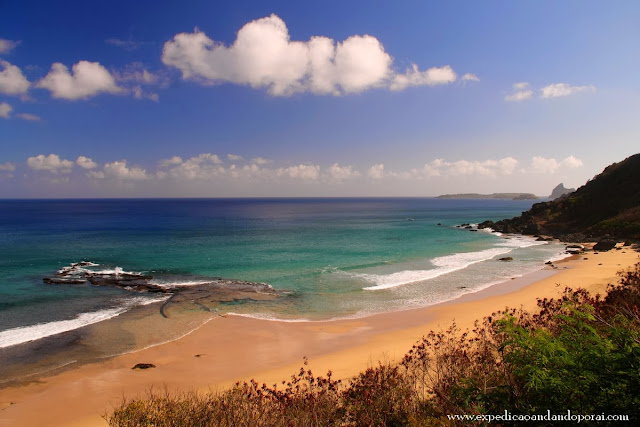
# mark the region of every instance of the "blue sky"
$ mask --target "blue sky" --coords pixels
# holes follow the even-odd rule
[[[74,2],[0,1],[0,197],[351,196],[432,196],[440,193],[514,191],[547,195],[558,182],[578,187],[609,164],[640,151],[640,25],[640,3],[633,1],[485,1],[404,1],[244,2],[182,1],[166,5],[148,1]]]

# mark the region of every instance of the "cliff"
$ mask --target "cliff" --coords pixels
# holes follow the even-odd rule
[[[480,228],[489,227],[501,232],[535,235],[548,235],[567,241],[585,241],[603,238],[613,238],[625,240],[640,240],[640,154],[636,154],[620,162],[610,165],[601,173],[572,193],[555,200],[534,204],[531,209],[514,218],[495,222],[487,221],[480,224]]]

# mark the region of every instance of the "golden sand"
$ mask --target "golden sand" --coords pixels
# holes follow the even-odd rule
[[[454,320],[461,328],[470,328],[475,320],[507,307],[535,309],[537,298],[559,296],[565,287],[585,288],[593,293],[603,293],[609,283],[617,283],[616,273],[640,261],[638,253],[631,250],[615,250],[596,254],[589,252],[555,264],[556,268],[546,267],[542,271],[505,282],[449,302],[425,308],[374,315],[367,318],[321,322],[280,322],[233,316],[216,318],[190,334],[178,340],[100,362],[85,365],[24,385],[0,389],[0,426],[76,426],[106,425],[101,415],[110,411],[124,397],[142,396],[152,387],[156,390],[167,388],[172,391],[222,389],[241,379],[255,378],[259,382],[276,383],[297,371],[306,355],[315,374],[325,374],[330,368],[336,378],[348,378],[378,361],[397,361],[418,340],[430,330],[446,329]],[[145,370],[131,370],[136,363],[153,363],[157,368]]]

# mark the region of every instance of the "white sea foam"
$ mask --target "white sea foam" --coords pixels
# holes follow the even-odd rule
[[[431,260],[431,264],[437,268],[422,270],[406,270],[384,275],[359,273],[351,273],[350,276],[360,278],[374,284],[374,286],[363,287],[364,290],[379,290],[392,288],[403,285],[428,280],[463,269],[473,264],[489,260],[497,256],[506,254],[517,248],[521,248],[546,244],[546,242],[539,242],[524,236],[514,236],[509,238],[501,239],[494,248],[487,249],[480,251],[454,254],[435,258]]]
[[[169,297],[164,295],[156,298],[146,298],[140,297],[129,300],[126,305],[119,307],[100,310],[93,312],[82,313],[71,319],[43,323],[0,331],[0,348],[10,347],[11,346],[36,340],[76,329],[115,317],[127,311],[135,306],[146,305],[166,299]]]
[[[0,332],[0,348],[3,348],[35,340],[76,329],[85,326],[115,317],[128,310],[124,307],[101,310],[95,312],[81,313],[73,319],[57,321],[10,329]]]
[[[158,280],[153,280],[149,283],[166,288],[170,288],[188,286],[196,286],[205,284],[213,282],[211,280],[203,280],[187,281],[189,280],[182,281],[170,280],[166,281]]]
[[[286,319],[275,317],[274,315],[265,313],[255,313],[251,314],[245,313],[227,312],[226,315],[232,316],[243,317],[261,320],[277,322],[292,323],[297,323],[314,322],[314,320],[304,318],[300,318]],[[334,318],[329,320],[335,320]]]
[[[132,272],[123,270],[121,267],[116,266],[112,269],[100,270],[96,271],[92,270],[88,270],[95,274],[110,275],[116,275],[116,276],[121,274],[134,275],[138,275],[142,273],[138,272]]]

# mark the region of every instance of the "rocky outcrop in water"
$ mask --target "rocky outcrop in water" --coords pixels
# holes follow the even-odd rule
[[[59,270],[52,276],[42,279],[46,284],[85,284],[89,283],[94,286],[114,287],[136,292],[169,294],[169,297],[160,308],[160,312],[164,317],[168,317],[165,310],[168,305],[184,302],[195,305],[206,311],[214,311],[211,307],[223,302],[242,300],[270,300],[278,297],[278,292],[268,284],[221,278],[207,278],[194,284],[190,283],[159,284],[152,282],[153,276],[132,272],[127,272],[118,267],[111,270],[94,270],[99,265],[85,261],[74,263]]]

